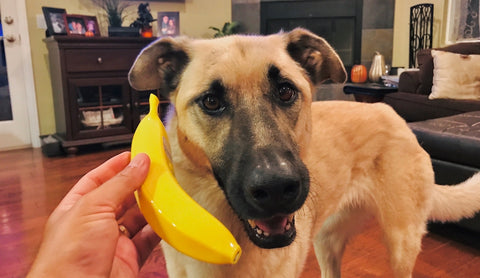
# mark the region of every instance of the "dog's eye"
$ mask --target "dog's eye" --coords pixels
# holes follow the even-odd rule
[[[207,94],[200,100],[201,107],[209,113],[217,113],[222,112],[225,108],[225,107],[221,99],[217,96],[213,94]]]
[[[287,104],[289,104],[293,102],[296,98],[297,96],[297,91],[289,84],[283,84],[279,87],[278,92],[278,98],[283,102]]]
[[[212,111],[218,110],[220,107],[220,100],[215,96],[211,95],[207,95],[203,100],[202,102],[205,108]]]

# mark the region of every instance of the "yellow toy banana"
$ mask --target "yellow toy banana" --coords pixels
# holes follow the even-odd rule
[[[131,152],[132,158],[139,153],[145,153],[149,155],[151,162],[149,173],[144,183],[136,193],[137,202],[146,220],[157,234],[165,241],[182,253],[202,261],[219,264],[233,264],[237,262],[241,253],[241,249],[230,231],[218,220],[192,199],[179,185],[174,176],[172,164],[169,157],[169,144],[166,131],[158,115],[158,108],[159,100],[155,95],[151,94],[149,99],[150,111],[140,123],[137,128],[132,141]]]

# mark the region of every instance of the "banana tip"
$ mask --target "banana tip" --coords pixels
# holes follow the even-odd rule
[[[241,254],[241,249],[238,249],[235,254],[232,262],[234,264],[236,264],[240,258]]]

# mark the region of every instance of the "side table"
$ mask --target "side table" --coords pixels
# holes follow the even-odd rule
[[[344,86],[343,90],[345,94],[353,94],[357,102],[365,102],[369,103],[380,102],[383,100],[385,94],[394,92],[398,91],[396,87],[389,87],[382,84],[376,83],[366,83],[360,84],[348,83]]]

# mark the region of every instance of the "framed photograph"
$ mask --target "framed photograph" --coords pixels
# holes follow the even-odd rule
[[[85,28],[86,26],[85,36],[90,37],[96,36],[100,36],[100,32],[98,22],[96,16],[84,16]]]
[[[84,15],[76,15],[66,14],[65,17],[65,21],[67,25],[67,34],[70,35],[76,35],[85,36],[86,31],[86,27]]]
[[[473,41],[480,41],[480,21],[479,17],[480,9],[479,1],[463,0],[448,0],[448,11],[446,29],[446,45],[458,42]]]
[[[42,9],[45,19],[49,35],[67,35],[67,31],[65,19],[66,11],[65,9],[56,8],[48,7],[42,7]]]
[[[168,36],[178,36],[179,34],[179,12],[158,12],[157,23],[158,21],[158,35],[159,37]]]

